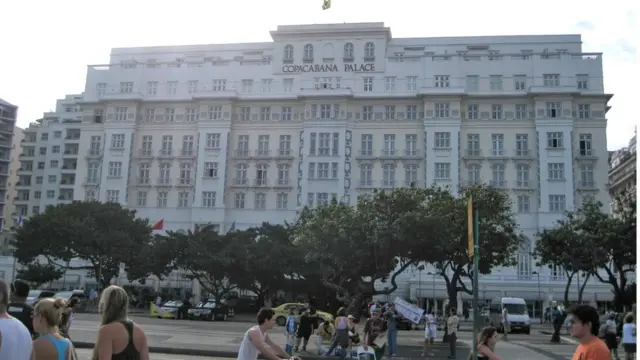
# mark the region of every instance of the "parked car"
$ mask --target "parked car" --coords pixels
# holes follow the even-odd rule
[[[28,294],[27,299],[26,301],[28,305],[35,306],[35,305],[40,299],[52,297],[55,295],[55,292],[50,290],[30,290]]]
[[[308,308],[308,306],[302,303],[286,303],[272,309],[275,312],[276,322],[279,326],[285,326],[287,317],[288,317],[290,310],[294,309],[294,313],[297,317],[300,309],[304,308]],[[317,314],[324,320],[333,321],[333,316],[329,313],[317,310]]]
[[[77,311],[81,311],[85,309],[87,301],[87,297],[82,290],[73,290],[71,291],[67,291],[59,292],[53,295],[54,298],[61,298],[68,302],[73,298],[79,299],[74,308]]]
[[[226,304],[222,303],[218,304],[215,300],[210,300],[198,303],[195,307],[188,310],[188,318],[191,320],[204,320],[211,321],[216,320],[227,321],[230,317],[230,308]]]
[[[150,314],[152,317],[172,319],[177,319],[178,310],[183,306],[183,301],[168,301],[157,308],[152,302],[151,306]]]

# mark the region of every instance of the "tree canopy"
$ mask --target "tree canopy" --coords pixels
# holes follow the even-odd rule
[[[50,263],[58,268],[65,268],[71,259],[85,260],[90,264],[86,266],[68,266],[69,269],[87,269],[91,276],[101,275],[100,284],[105,287],[119,272],[120,263],[125,263],[129,269],[135,272],[135,268],[146,264],[140,263],[135,255],[142,253],[144,248],[151,243],[151,229],[146,219],[135,218],[135,211],[124,209],[119,203],[75,202],[71,204],[63,204],[47,207],[43,213],[35,215],[24,221],[23,227],[17,228],[14,241],[15,253],[18,262],[25,265],[33,262],[41,255]]]
[[[57,267],[51,264],[42,264],[37,262],[33,262],[18,270],[15,278],[28,282],[32,287],[37,288],[46,283],[58,280],[64,275],[64,270]]]

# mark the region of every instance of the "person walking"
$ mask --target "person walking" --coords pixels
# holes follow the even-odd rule
[[[384,315],[387,323],[387,339],[388,353],[390,357],[396,356],[397,348],[397,322],[398,314],[395,308],[395,304],[392,303],[388,305],[387,310]]]
[[[330,355],[339,346],[343,349],[348,348],[349,344],[349,339],[348,320],[345,307],[341,307],[336,314],[336,318],[334,321],[335,336],[332,341],[330,348],[325,352],[325,355]]]
[[[425,336],[423,348],[423,352],[420,356],[427,356],[427,352],[429,356],[435,356],[434,352],[429,350],[430,347],[433,347],[436,336],[437,330],[436,316],[434,314],[432,310],[425,315]]]
[[[298,352],[301,342],[302,344],[302,351],[306,351],[306,347],[307,347],[310,336],[313,334],[317,317],[315,317],[310,313],[310,309],[305,308],[300,310],[299,325],[297,331],[297,337],[295,346],[294,351]]]
[[[68,339],[70,338],[69,333],[70,327],[73,321],[74,315],[74,310],[75,306],[78,302],[78,298],[72,298],[66,305],[62,312],[61,320],[59,326],[60,334],[64,337]]]
[[[602,325],[604,334],[603,339],[609,350],[611,354],[613,359],[619,360],[618,351],[617,352],[618,345],[617,332],[616,315],[611,313],[603,326]]]
[[[35,335],[32,322],[33,307],[26,302],[30,288],[29,284],[22,280],[16,280],[11,285],[11,290],[10,301],[8,305],[8,314],[21,321],[29,331],[33,339]]]
[[[580,342],[573,355],[572,360],[609,360],[611,359],[609,350],[606,345],[601,339],[597,337],[600,323],[598,312],[594,307],[587,305],[579,305],[567,312],[572,316],[569,321],[570,327],[570,334]]]
[[[129,299],[125,290],[118,286],[112,285],[102,291],[101,297],[98,305],[100,314],[100,327],[97,340],[93,350],[93,360],[149,360],[149,352],[147,338],[141,327],[128,319],[128,309]]]
[[[498,341],[498,333],[496,328],[492,327],[486,327],[481,330],[478,336],[477,344],[478,344],[477,352],[478,354],[478,360],[503,360],[494,353],[495,346]],[[473,360],[473,352],[470,352],[468,360]]]
[[[624,320],[624,324],[622,328],[622,342],[625,353],[626,360],[634,360],[636,352],[636,348],[637,344],[636,339],[637,336],[636,331],[636,324],[634,324],[634,315],[631,313],[626,316]]]
[[[502,323],[503,337],[505,341],[509,339],[507,337],[510,330],[510,323],[508,309],[504,306],[502,313],[502,319],[501,321]]]
[[[272,309],[264,308],[258,312],[257,319],[257,324],[246,331],[241,342],[237,357],[237,360],[257,360],[259,353],[268,360],[292,359],[301,360],[297,357],[292,357],[270,339],[267,332],[276,325],[275,317],[275,313]]]
[[[450,352],[449,359],[456,359],[457,332],[459,323],[459,317],[458,319],[456,308],[450,308],[450,315],[447,319],[447,337],[449,345]]]
[[[31,360],[33,348],[31,334],[25,325],[19,320],[15,318],[8,313],[9,301],[10,296],[9,286],[4,280],[0,279],[0,359],[23,360]]]
[[[62,320],[63,314],[66,309],[66,304],[64,300],[60,299],[45,298],[40,300],[35,306],[32,320],[34,329],[40,335],[33,343],[33,349],[34,355],[31,360],[69,360],[77,358],[71,340],[65,338],[60,332],[58,327]]]
[[[329,352],[325,352],[323,344],[327,342],[333,346],[334,341],[335,329],[329,320],[325,320],[318,328],[316,331],[316,345],[318,349],[317,354],[326,356]]]
[[[291,308],[285,324],[285,337],[286,341],[285,352],[292,356],[296,339],[297,327],[298,327],[296,317],[294,313],[294,309]]]
[[[363,344],[363,349],[368,352],[368,347],[373,347],[375,351],[377,359],[381,359],[385,349],[386,344],[381,347],[378,347],[375,342],[377,338],[384,334],[385,330],[385,322],[380,316],[380,308],[376,308],[371,311],[371,317],[365,322]]]

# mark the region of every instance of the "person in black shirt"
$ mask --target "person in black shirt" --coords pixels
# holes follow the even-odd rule
[[[16,280],[11,285],[11,301],[8,306],[8,314],[21,321],[27,328],[32,336],[33,337],[35,333],[33,328],[32,319],[33,307],[27,304],[26,301],[30,288],[29,284],[22,280]]]

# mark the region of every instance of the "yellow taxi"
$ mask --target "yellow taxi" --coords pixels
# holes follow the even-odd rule
[[[275,312],[276,321],[277,325],[281,326],[285,326],[287,317],[292,309],[297,318],[299,315],[299,310],[303,308],[308,308],[308,306],[302,303],[284,303],[279,306],[271,309]],[[316,314],[324,320],[333,321],[333,316],[329,313],[317,310]]]

